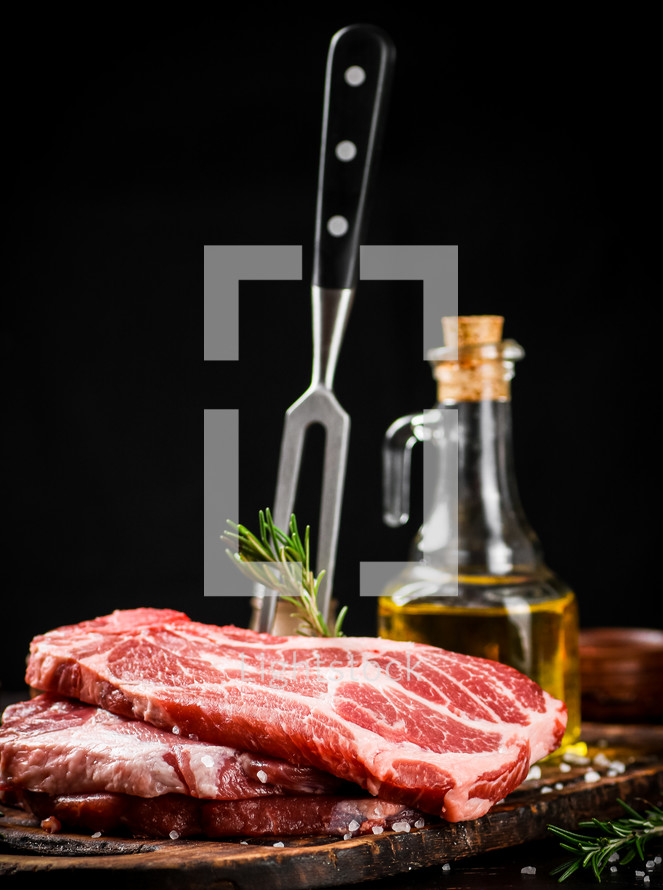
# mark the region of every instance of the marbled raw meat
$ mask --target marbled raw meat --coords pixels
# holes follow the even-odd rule
[[[218,627],[194,622],[181,612],[148,608],[128,610],[55,630],[33,639],[26,677],[32,687],[77,698],[118,714],[218,744],[232,746],[318,768],[360,785],[376,796],[459,821],[479,817],[523,781],[531,764],[554,750],[561,741],[567,718],[565,705],[516,670],[493,661],[457,654],[427,645],[372,638],[331,638],[276,637],[230,626]]]

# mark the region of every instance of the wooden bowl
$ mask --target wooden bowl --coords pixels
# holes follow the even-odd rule
[[[663,694],[661,690],[661,681],[663,677],[663,631],[640,628],[591,628],[580,631],[580,673],[583,719],[602,722],[648,722],[663,719]]]

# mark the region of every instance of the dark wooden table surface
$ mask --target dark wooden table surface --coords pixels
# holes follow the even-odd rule
[[[382,879],[334,886],[347,889],[354,888],[365,890],[471,890],[490,890],[495,887],[504,890],[550,890],[561,887],[570,890],[593,887],[622,888],[663,888],[663,864],[647,870],[641,863],[619,867],[616,872],[605,872],[600,886],[589,872],[573,877],[561,885],[549,873],[564,855],[555,842],[546,840],[526,844],[450,863],[446,871],[440,864]],[[84,887],[88,890],[103,890],[107,888],[138,888],[142,890],[180,888],[182,884],[179,878],[173,883],[163,871],[150,875],[138,870],[122,871],[121,875],[114,869],[102,869],[90,871],[67,870],[66,874],[43,871],[31,873],[25,871],[0,873],[3,887],[47,887],[61,880],[70,888]],[[189,890],[232,890],[236,885],[224,879],[217,881],[209,874],[199,880],[194,877],[185,884]],[[534,875],[523,874],[521,869],[530,865],[537,869]],[[648,882],[636,875],[636,870],[645,871],[649,878]],[[261,885],[256,884],[256,890],[262,890]],[[649,851],[653,859],[653,848]]]

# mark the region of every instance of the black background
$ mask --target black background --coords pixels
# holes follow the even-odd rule
[[[578,593],[583,625],[656,626],[659,620],[657,499],[659,448],[656,428],[660,291],[650,270],[659,247],[654,28],[647,20],[473,22],[471,26],[373,12],[356,5],[352,13],[288,20],[250,6],[245,20],[38,19],[13,32],[5,59],[5,147],[9,149],[4,318],[7,524],[1,680],[6,689],[20,686],[28,643],[33,634],[120,608],[147,605],[175,607],[204,622],[247,624],[247,601],[203,596],[203,408],[241,409],[240,520],[255,526],[257,510],[272,503],[283,412],[307,386],[311,367],[309,278],[325,58],[332,33],[353,21],[370,20],[390,33],[399,53],[367,244],[458,244],[460,262],[460,312],[505,314],[505,332],[527,350],[513,386],[516,459],[522,500],[551,565]],[[337,597],[350,605],[347,633],[373,633],[375,603],[357,598],[359,560],[404,559],[417,524],[391,531],[380,520],[380,446],[385,429],[395,417],[433,405],[436,392],[422,352],[421,285],[360,282],[334,387],[353,424],[337,573]],[[240,293],[240,362],[202,363],[204,244],[302,244],[304,281],[242,284]],[[316,463],[306,463],[309,493],[298,505],[300,521],[311,521]]]

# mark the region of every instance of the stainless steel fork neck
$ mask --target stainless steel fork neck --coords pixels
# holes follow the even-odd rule
[[[332,289],[311,285],[313,342],[313,355],[311,387],[322,386],[331,390],[333,386],[333,380],[343,337],[355,293],[355,288]]]

